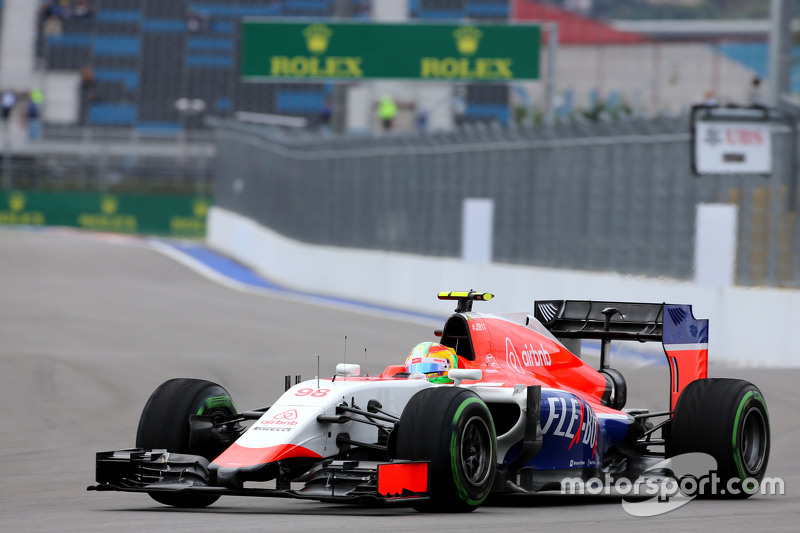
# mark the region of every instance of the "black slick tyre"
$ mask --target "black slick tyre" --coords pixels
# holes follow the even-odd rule
[[[672,457],[685,453],[700,452],[713,456],[717,462],[717,474],[719,481],[716,492],[699,495],[704,497],[736,499],[748,497],[757,492],[766,471],[770,448],[770,427],[766,403],[759,389],[750,382],[736,379],[717,378],[697,380],[691,383],[682,391],[674,411],[668,443],[667,454]]]
[[[137,432],[136,447],[147,449],[165,449],[174,453],[182,453],[202,456],[211,461],[223,450],[215,449],[191,449],[189,442],[190,432],[189,415],[218,415],[229,416],[237,412],[229,393],[218,384],[204,380],[188,378],[175,378],[165,382],[154,391],[148,400],[141,415]],[[159,503],[176,507],[191,508],[205,507],[215,502],[219,495],[175,494],[160,492],[150,492],[150,496]]]
[[[435,387],[420,391],[413,396],[404,409],[397,427],[394,443],[395,457],[402,459],[429,461],[428,490],[430,501],[417,505],[415,509],[425,512],[468,512],[477,508],[488,496],[494,481],[497,457],[496,433],[490,412],[485,404],[474,392],[458,387]]]

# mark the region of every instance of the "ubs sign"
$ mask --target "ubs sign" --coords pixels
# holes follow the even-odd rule
[[[332,23],[328,24],[314,23],[308,24],[246,20],[242,24],[241,73],[245,80],[294,79],[398,79],[494,81],[530,80],[539,78],[539,46],[541,38],[539,25],[479,25]]]
[[[695,124],[695,161],[696,169],[699,174],[716,174],[737,173],[770,174],[772,162],[771,133],[769,124],[745,122],[699,121]]]
[[[691,146],[693,172],[698,175],[746,174],[767,175],[772,174],[772,128],[770,110],[762,107],[740,107],[732,108],[703,105],[697,105],[692,108],[691,118],[692,130],[692,139]]]

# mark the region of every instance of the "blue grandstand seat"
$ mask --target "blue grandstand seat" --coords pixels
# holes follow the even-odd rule
[[[171,19],[159,19],[154,18],[150,19],[146,19],[142,21],[141,27],[144,32],[163,33],[185,33],[187,30],[187,22],[185,18]]]
[[[206,2],[193,2],[189,4],[192,11],[214,17],[219,17],[236,18],[250,16],[277,16],[282,14],[282,6],[278,4],[246,5],[236,4],[229,2],[210,3]]]
[[[93,42],[93,34],[85,34],[73,33],[71,34],[52,35],[47,38],[48,45],[51,47],[64,47],[87,46],[91,46]]]
[[[133,69],[99,68],[95,68],[94,71],[95,80],[98,82],[121,82],[128,91],[137,91],[139,84],[139,76],[137,70]]]
[[[478,19],[508,19],[511,14],[509,0],[409,0],[409,12],[413,18],[457,21],[465,18]]]
[[[283,7],[287,14],[291,14],[294,12],[302,12],[303,14],[321,16],[330,16],[336,5],[330,0],[285,0],[283,6]]]
[[[215,104],[215,108],[218,113],[226,114],[232,111],[233,108],[231,99],[227,97],[217,97]]]
[[[490,104],[468,103],[466,107],[466,117],[474,119],[492,119],[496,120],[502,124],[508,124],[510,117],[510,113],[509,106],[505,104]]]
[[[464,5],[464,13],[467,17],[476,18],[508,18],[510,14],[510,6],[508,2],[504,2],[474,1],[467,1]]]
[[[277,111],[280,113],[307,113],[312,112],[317,113],[322,109],[324,102],[324,96],[322,92],[318,90],[314,91],[303,91],[288,89],[283,89],[278,92],[277,97]]]
[[[189,36],[186,42],[187,50],[192,51],[227,51],[229,52],[234,50],[234,44],[232,39],[223,37],[203,37]]]
[[[141,40],[139,36],[100,35],[96,35],[92,40],[94,54],[100,56],[138,56],[141,46]]]
[[[123,103],[94,103],[90,105],[89,112],[88,121],[90,125],[123,126],[131,126],[135,124],[137,117],[137,110],[136,105]]]
[[[232,56],[205,54],[187,54],[185,60],[187,66],[192,67],[216,68],[225,69],[232,69],[235,63]]]
[[[95,17],[97,22],[104,23],[137,23],[141,22],[142,16],[141,11],[137,10],[109,9],[102,9],[96,13]]]
[[[215,34],[222,34],[226,35],[234,33],[236,28],[234,22],[229,20],[211,20],[209,28],[208,33]]]

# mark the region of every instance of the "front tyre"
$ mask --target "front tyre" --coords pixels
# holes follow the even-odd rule
[[[717,462],[717,474],[720,478],[716,492],[705,496],[724,498],[747,498],[757,491],[766,471],[770,447],[770,432],[767,406],[759,388],[745,380],[717,378],[696,380],[690,383],[681,394],[675,408],[671,425],[668,452],[669,457],[692,452],[702,452],[713,456]]]
[[[420,512],[468,512],[477,508],[488,496],[494,482],[497,451],[495,428],[487,406],[474,392],[457,387],[436,387],[417,392],[406,405],[396,429],[395,456],[402,459],[429,461],[428,492],[431,500],[414,507]]]
[[[136,447],[148,449],[165,449],[174,453],[182,453],[202,456],[210,461],[217,457],[223,450],[208,446],[195,449],[190,446],[190,430],[189,415],[230,416],[236,414],[236,409],[229,393],[218,384],[204,380],[187,378],[176,378],[167,381],[158,387],[149,398],[140,417],[136,440]],[[209,506],[218,499],[219,495],[175,494],[164,492],[150,492],[150,496],[159,503],[176,507],[189,508],[197,508]]]

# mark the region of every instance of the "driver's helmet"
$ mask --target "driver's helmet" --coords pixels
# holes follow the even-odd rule
[[[405,370],[411,374],[416,373],[424,374],[432,381],[447,381],[447,371],[453,368],[457,368],[457,358],[454,350],[441,344],[430,342],[424,342],[415,346],[408,355],[405,362]]]

